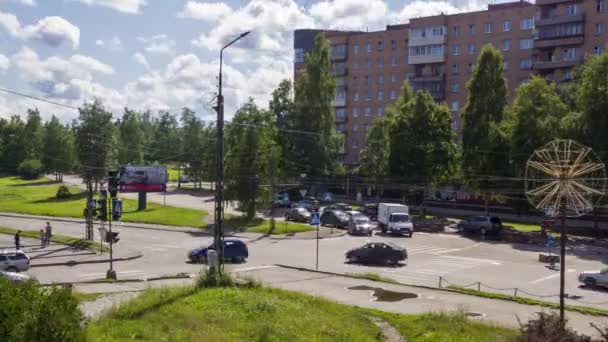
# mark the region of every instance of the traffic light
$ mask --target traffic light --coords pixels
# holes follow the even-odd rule
[[[107,232],[105,242],[110,243],[117,243],[120,239],[118,238],[119,232]]]
[[[107,206],[107,199],[105,198],[101,198],[97,200],[98,216],[97,216],[99,220],[103,221],[107,221],[107,213],[108,215]]]
[[[108,174],[108,189],[112,198],[115,198],[117,195],[119,184],[118,171],[109,171]]]
[[[120,221],[122,214],[122,202],[120,199],[114,198],[112,200],[112,217],[113,221]]]

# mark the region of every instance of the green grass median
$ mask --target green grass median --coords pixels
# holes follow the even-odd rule
[[[249,219],[242,217],[228,217],[225,222],[227,229],[231,231],[244,231],[256,233],[269,234],[273,235],[290,234],[311,231],[315,230],[317,228],[307,224],[282,221],[275,221],[275,230],[271,232],[271,221],[266,219],[257,218]]]
[[[104,251],[109,251],[109,248],[105,246],[100,246],[101,243],[73,237],[66,236],[54,234],[53,235],[50,240],[51,242],[68,246],[83,249],[99,251],[101,247]],[[22,231],[20,235],[23,238],[40,239],[40,235],[39,231],[13,229],[15,228],[0,227],[0,234],[15,235],[18,231]]]
[[[62,184],[43,179],[31,181],[24,181],[17,177],[1,177],[0,182],[0,212],[7,212],[58,217],[83,218],[83,210],[86,204],[86,193],[77,187],[68,187],[73,196],[64,200],[56,198],[57,189]],[[207,212],[193,209],[164,206],[154,203],[148,203],[146,211],[137,211],[137,200],[123,199],[123,212],[122,221],[127,222],[156,224],[202,228],[206,225],[203,220]]]

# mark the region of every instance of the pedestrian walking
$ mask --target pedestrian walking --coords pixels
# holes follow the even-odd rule
[[[49,221],[48,223],[47,221],[45,228],[46,242],[46,246],[49,246],[50,244],[50,239],[52,236],[52,228]]]
[[[19,230],[15,235],[14,237],[15,245],[16,250],[20,250],[21,245],[20,242],[20,237],[21,231]]]
[[[44,229],[40,229],[40,233],[39,231],[40,236],[40,240],[41,246],[39,247],[44,248],[46,245],[46,234]]]

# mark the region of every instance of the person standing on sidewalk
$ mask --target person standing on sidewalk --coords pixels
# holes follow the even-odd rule
[[[44,248],[46,245],[46,234],[44,229],[40,229],[39,233],[40,235],[40,241],[41,245],[40,248]]]
[[[49,246],[50,244],[50,239],[52,236],[52,228],[49,221],[48,223],[47,221],[45,228],[45,234],[46,246]]]
[[[20,250],[21,245],[20,244],[20,236],[21,232],[22,231],[18,230],[14,237],[15,245],[16,250]]]

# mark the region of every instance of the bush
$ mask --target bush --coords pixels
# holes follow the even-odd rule
[[[83,316],[79,309],[76,299],[72,296],[71,289],[56,287],[44,288],[34,281],[16,284],[11,283],[0,277],[0,341],[10,342],[15,341],[51,342],[78,341],[84,341],[84,333],[82,328]]]
[[[57,191],[56,196],[59,199],[66,199],[71,197],[71,192],[70,192],[68,187],[64,185],[63,185],[59,187]]]
[[[539,311],[537,319],[530,319],[525,325],[520,323],[521,334],[516,341],[521,342],[592,342],[593,340],[587,336],[579,334],[566,326],[566,323],[562,325],[558,314],[554,312],[549,314]]]
[[[24,179],[30,180],[31,179],[37,179],[42,174],[43,168],[42,163],[38,160],[26,160],[19,164],[18,169],[18,174]]]
[[[235,280],[230,273],[224,271],[221,275],[217,272],[212,273],[208,270],[203,271],[205,272],[201,272],[196,281],[196,287],[200,289],[204,288],[227,287],[232,287],[236,286]]]

